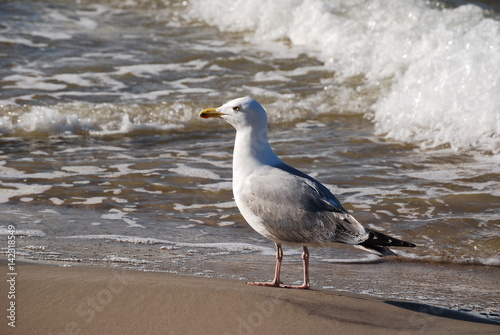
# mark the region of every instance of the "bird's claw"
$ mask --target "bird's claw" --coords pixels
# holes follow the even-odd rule
[[[250,285],[256,286],[271,287],[277,287],[293,289],[307,289],[311,288],[309,283],[304,283],[301,285],[294,285],[284,284],[281,282],[276,282],[272,281],[274,282],[248,282],[245,284]]]

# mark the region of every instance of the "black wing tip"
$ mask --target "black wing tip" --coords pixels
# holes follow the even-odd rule
[[[364,241],[359,244],[365,247],[372,248],[376,247],[379,248],[388,246],[397,247],[416,247],[417,245],[413,243],[401,240],[387,235],[373,230],[368,230],[369,234],[368,238]]]
[[[379,253],[381,257],[382,256],[399,256],[390,249],[384,246],[373,246],[369,247],[366,247],[373,250]]]

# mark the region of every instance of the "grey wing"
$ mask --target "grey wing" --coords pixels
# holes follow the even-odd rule
[[[343,207],[339,200],[323,185],[319,182],[310,176],[280,161],[280,164],[276,165],[275,168],[282,170],[291,174],[308,180],[312,182],[314,186],[317,191],[321,195],[323,199],[327,201],[330,205],[335,207],[337,212],[349,213]]]
[[[325,245],[334,242],[340,242],[354,244],[364,241],[368,236],[366,229],[349,214],[345,211],[336,198],[337,203],[332,203],[329,195],[333,196],[324,186],[310,177],[306,178],[275,167],[268,167],[262,171],[255,173],[249,177],[247,187],[242,198],[246,205],[256,216],[260,217],[267,230],[277,239],[285,243],[291,243],[313,245]]]

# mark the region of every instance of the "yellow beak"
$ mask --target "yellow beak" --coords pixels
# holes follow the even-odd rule
[[[207,119],[208,118],[221,118],[222,115],[226,115],[222,113],[215,111],[218,109],[216,108],[211,108],[209,109],[205,109],[200,112],[199,117]]]

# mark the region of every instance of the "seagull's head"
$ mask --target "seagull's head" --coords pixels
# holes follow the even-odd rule
[[[233,126],[237,130],[242,130],[246,128],[263,129],[267,129],[267,115],[265,109],[256,101],[248,97],[244,97],[232,100],[217,108],[213,108],[205,109],[199,113],[199,117],[204,118],[221,118]]]

